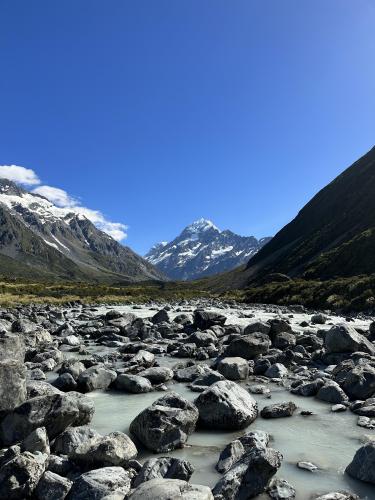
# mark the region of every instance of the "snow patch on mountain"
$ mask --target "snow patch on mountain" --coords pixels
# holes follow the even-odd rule
[[[268,242],[271,238],[263,238],[259,240],[252,236],[248,237],[240,236],[228,230],[222,231],[210,220],[201,218],[185,228],[178,237],[169,243],[163,242],[154,245],[144,257],[172,279],[181,280],[195,279],[232,269],[247,262],[250,256],[254,255],[260,248]]]

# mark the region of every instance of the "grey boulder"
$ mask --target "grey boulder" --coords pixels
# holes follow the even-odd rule
[[[129,500],[209,500],[213,500],[213,496],[209,487],[188,483],[188,482],[176,479],[162,479],[156,478],[141,484],[129,497]]]

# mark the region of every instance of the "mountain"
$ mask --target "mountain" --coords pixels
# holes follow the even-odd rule
[[[144,257],[170,278],[176,280],[191,280],[223,272],[234,268],[248,261],[249,257],[253,255],[271,239],[263,238],[259,240],[252,236],[248,237],[240,236],[228,230],[222,231],[215,226],[211,221],[201,218],[185,228],[178,237],[169,243],[165,242],[159,243],[152,247]]]
[[[111,237],[94,226],[86,217],[67,208],[57,207],[45,198],[37,194],[28,192],[14,183],[6,179],[0,179],[0,273],[17,277],[76,280],[85,280],[105,282],[122,282],[166,279],[163,275],[148,262],[128,248],[120,244]]]
[[[268,280],[276,273],[284,274],[290,277],[301,277],[307,279],[330,279],[336,277],[348,277],[375,273],[375,148],[373,148],[318,193],[298,214],[295,219],[283,228],[261,251],[251,258],[246,267],[221,277],[215,285],[237,287],[246,286],[253,282]]]

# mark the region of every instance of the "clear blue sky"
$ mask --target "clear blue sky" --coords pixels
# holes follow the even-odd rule
[[[375,144],[375,1],[367,0],[0,0],[0,165],[14,164],[33,169],[46,185],[60,187],[89,207],[100,210],[111,220],[129,224],[127,244],[143,254],[154,242],[173,238],[185,225],[202,216],[213,220],[220,228],[229,228],[241,234],[271,235],[289,221],[314,193]]]

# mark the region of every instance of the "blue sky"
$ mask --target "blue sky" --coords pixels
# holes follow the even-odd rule
[[[323,186],[375,144],[375,3],[371,0],[62,0],[0,0],[0,165],[19,165],[33,170],[44,185],[59,187],[86,207],[102,212],[107,220],[129,225],[126,244],[143,254],[156,241],[172,239],[185,225],[202,216],[213,220],[216,225],[247,235],[263,236],[276,233]]]

